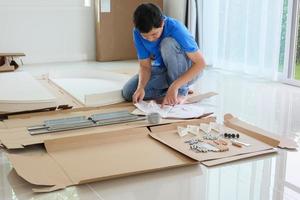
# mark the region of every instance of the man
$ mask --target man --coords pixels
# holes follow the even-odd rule
[[[174,105],[183,103],[186,99],[189,90],[189,86],[195,81],[205,66],[205,62],[194,39],[185,26],[177,20],[163,15],[159,7],[150,3],[145,3],[137,7],[134,13],[133,19],[135,27],[133,31],[133,36],[140,66],[140,72],[129,80],[125,85],[122,92],[124,98],[128,101],[132,101],[136,103],[142,100],[162,100],[162,107],[165,105]]]

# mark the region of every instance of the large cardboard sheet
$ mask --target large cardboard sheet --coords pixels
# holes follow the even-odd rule
[[[292,149],[297,149],[298,145],[294,140],[274,134],[271,133],[267,131],[245,122],[237,118],[230,114],[226,114],[224,117],[224,123],[225,125],[234,129],[242,132],[248,135],[264,142],[273,146],[277,146],[281,148]]]
[[[38,144],[42,144],[45,140],[73,136],[78,135],[82,135],[94,133],[100,133],[108,131],[119,130],[137,127],[145,127],[150,125],[146,120],[117,124],[81,129],[67,131],[63,131],[52,133],[37,135],[30,135],[27,129],[27,127],[38,125],[41,125],[46,120],[63,118],[79,116],[84,116],[88,117],[93,114],[102,113],[106,113],[118,111],[122,111],[126,110],[130,112],[134,110],[134,106],[129,103],[123,103],[118,105],[96,108],[75,109],[63,111],[57,111],[32,115],[21,115],[17,117],[3,121],[3,125],[7,128],[0,129],[0,144],[4,145],[8,149],[16,149],[23,148],[30,145]],[[178,122],[183,120],[163,119],[159,124],[165,124]],[[216,118],[206,118],[202,120],[209,121],[214,121]],[[199,119],[195,119],[195,121],[199,121]]]
[[[190,134],[184,137],[180,137],[177,132],[177,124],[170,124],[172,125],[167,125],[156,127],[151,128],[150,136],[166,145],[183,154],[201,162],[220,159],[228,158],[232,158],[230,161],[237,160],[232,157],[249,154],[256,152],[261,152],[274,149],[274,147],[267,144],[261,141],[255,139],[243,133],[239,132],[241,141],[252,145],[248,147],[244,146],[242,148],[231,145],[231,143],[228,139],[228,146],[229,150],[224,152],[217,152],[197,153],[191,150],[189,144],[185,143],[185,141],[189,140],[196,137]],[[230,129],[231,128],[224,127],[226,132],[230,133],[234,132],[235,133],[237,132]],[[190,124],[185,122],[181,125],[188,125]],[[203,134],[205,133],[200,133],[200,138]],[[243,157],[243,158],[251,156],[250,155]]]
[[[296,142],[288,138],[280,137],[274,134],[269,133],[264,130],[249,124],[229,114],[224,115],[224,128],[225,132],[232,133],[240,133],[240,141],[251,144],[252,145],[248,147],[244,146],[241,148],[231,145],[229,145],[229,151],[225,152],[220,152],[196,153],[190,150],[189,149],[189,145],[184,142],[190,139],[194,136],[188,135],[182,138],[178,136],[177,130],[177,126],[196,125],[190,122],[185,122],[154,127],[151,127],[151,131],[150,136],[166,145],[183,154],[201,162],[203,164],[207,166],[213,166],[223,164],[229,162],[257,156],[266,154],[275,153],[277,152],[276,147],[282,148],[293,149],[299,148]]]
[[[85,135],[68,137],[44,141],[46,149],[28,149],[8,154],[8,158],[19,175],[32,184],[46,187],[33,190],[36,192],[47,192],[64,188],[68,186],[108,179],[140,173],[188,165],[196,164],[196,161],[187,157],[152,139],[148,136],[149,130],[146,128],[137,128],[120,131],[116,131],[99,134],[98,133]]]
[[[182,138],[177,135],[177,126],[193,125],[214,122],[216,118],[208,117],[206,118],[189,120],[168,124],[149,127],[152,132],[145,125],[131,124],[114,126],[106,129],[95,128],[78,130],[55,134],[47,134],[36,137],[27,137],[30,134],[18,133],[17,128],[6,129],[5,137],[0,132],[0,141],[6,149],[15,149],[12,151],[8,151],[7,156],[18,174],[32,184],[37,185],[38,189],[34,189],[35,192],[48,192],[74,185],[126,176],[158,170],[201,163],[207,166],[212,166],[243,159],[277,152],[274,148],[280,141],[270,137],[268,142],[260,140],[262,132],[252,132],[251,136],[247,133],[248,129],[244,127],[243,132],[239,131],[240,137],[243,142],[249,143],[253,146],[240,148],[231,145],[228,152],[208,153],[195,153],[189,150],[189,146],[184,141],[189,140],[191,136]],[[232,131],[237,132],[238,130],[227,127],[227,131]]]

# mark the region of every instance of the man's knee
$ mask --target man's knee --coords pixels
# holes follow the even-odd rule
[[[137,87],[138,81],[137,76],[135,76],[131,79],[123,86],[122,93],[123,98],[127,101],[132,101],[132,97]]]
[[[132,101],[132,96],[133,94],[132,93],[127,91],[127,90],[123,88],[122,93],[123,98],[127,101]]]
[[[162,54],[165,55],[172,52],[180,50],[180,46],[179,45],[175,39],[170,37],[167,37],[163,39],[160,44],[160,49]]]

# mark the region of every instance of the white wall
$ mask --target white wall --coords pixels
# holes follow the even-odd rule
[[[94,5],[92,2],[90,7],[84,7],[86,0],[0,0],[0,52],[24,52],[27,56],[23,59],[24,63],[40,63],[66,61],[91,60],[95,60],[95,46]]]
[[[170,16],[179,20],[184,23],[185,19],[186,1],[187,0],[164,0],[164,11],[166,15]]]
[[[94,5],[94,0],[0,0],[0,52],[23,52],[27,55],[23,60],[25,64],[54,62],[69,61],[95,60],[95,28]],[[166,14],[177,19],[184,21],[185,11],[185,0],[164,0],[164,9]],[[84,7],[90,1],[90,7]]]

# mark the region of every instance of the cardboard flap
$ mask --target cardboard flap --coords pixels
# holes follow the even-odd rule
[[[57,163],[74,184],[86,183],[96,181],[150,171],[178,166],[188,165],[197,163],[195,161],[172,150],[156,141],[151,139],[148,135],[149,131],[147,128],[134,128],[120,131],[116,131],[69,137],[45,141],[45,146],[48,153]]]
[[[157,125],[153,126],[150,127],[151,132],[160,132],[170,130],[170,127],[173,127],[173,129],[176,129],[177,126],[183,126],[187,124],[192,125],[199,125],[201,123],[205,123],[216,122],[216,118],[214,117],[205,117],[203,118],[187,120],[182,121],[182,120],[175,122],[177,123],[169,124],[167,127],[165,124],[161,125]]]
[[[187,103],[196,103],[201,101],[205,99],[207,99],[214,96],[218,95],[218,93],[213,92],[209,92],[207,93],[201,94],[193,96],[187,99]]]
[[[197,153],[190,150],[189,144],[185,143],[185,141],[189,140],[196,137],[193,135],[189,134],[184,137],[180,137],[177,132],[177,125],[183,126],[190,125],[193,123],[187,122],[184,123],[167,125],[159,126],[151,128],[151,133],[148,134],[153,138],[175,150],[195,160],[202,162],[204,161],[220,159],[232,157],[232,160],[238,160],[238,157],[234,158],[236,156],[257,152],[273,149],[273,147],[261,141],[255,139],[249,136],[242,133],[239,133],[241,137],[240,137],[242,141],[251,144],[251,146],[242,148],[237,147],[232,145],[228,145],[229,151],[223,152],[217,152]],[[198,120],[198,126],[204,120]],[[229,128],[223,127],[226,129],[230,132]]]
[[[32,192],[40,193],[44,193],[51,192],[62,189],[66,188],[66,185],[54,185],[56,186],[48,187],[35,188],[31,189],[34,191]]]
[[[245,154],[239,155],[231,157],[229,157],[213,160],[201,162],[204,165],[208,167],[211,167],[235,161],[240,160],[247,158],[249,158],[259,156],[273,153],[277,153],[277,150],[275,149],[271,149],[267,150],[261,151]]]
[[[45,134],[35,135],[30,135],[26,127],[43,124],[44,121],[47,120],[63,118],[79,116],[84,116],[88,117],[93,114],[118,111],[125,110],[131,111],[135,107],[132,105],[124,104],[120,104],[120,106],[116,106],[111,108],[95,108],[88,110],[84,111],[78,110],[76,111],[54,112],[45,113],[38,115],[31,116],[23,115],[19,118],[14,118],[5,120],[5,125],[9,128],[0,129],[0,143],[8,149],[22,149],[28,146],[36,144],[43,144],[45,140],[49,140],[59,138],[96,133],[105,132],[138,127],[144,127],[149,125],[146,120],[129,122],[125,123],[115,124],[105,126],[101,126],[89,128],[64,131],[57,132]],[[165,124],[182,121],[186,120],[181,120],[163,119],[160,124]],[[210,121],[214,118],[209,118]]]
[[[260,140],[274,147],[277,147],[290,149],[294,149],[298,148],[298,144],[294,141],[288,138],[285,138],[268,132],[264,130],[247,123],[242,121],[230,114],[226,114],[225,116],[224,114],[224,124],[229,127],[236,130],[255,138]]]
[[[7,157],[13,166],[16,171],[18,175],[28,182],[34,185],[45,186],[52,186],[47,189],[53,188],[54,189],[58,187],[65,187],[72,184],[67,176],[63,172],[57,164],[47,153],[43,148],[39,147],[40,148],[34,147],[33,149],[27,150],[18,151],[13,153],[7,153]]]

